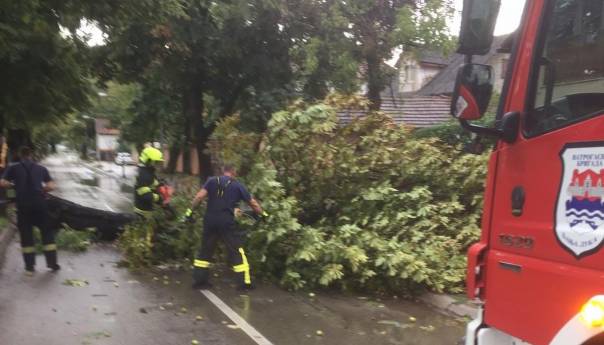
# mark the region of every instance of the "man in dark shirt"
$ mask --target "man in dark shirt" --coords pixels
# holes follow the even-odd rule
[[[33,161],[31,157],[33,151],[28,147],[21,147],[20,152],[20,162],[10,165],[0,180],[0,186],[5,188],[14,187],[16,191],[17,223],[20,235],[22,251],[25,264],[26,273],[29,275],[33,274],[35,265],[35,254],[33,226],[37,226],[40,230],[42,236],[43,248],[48,268],[54,271],[60,270],[57,260],[57,250],[54,237],[54,231],[47,226],[47,205],[45,194],[54,189],[54,184],[47,169]]]
[[[235,219],[235,209],[241,201],[245,201],[258,215],[266,215],[259,204],[250,194],[242,184],[235,179],[236,172],[232,165],[224,165],[223,170],[223,175],[210,178],[199,191],[193,200],[191,208],[186,211],[187,218],[192,218],[192,212],[204,199],[208,198],[207,209],[205,213],[201,247],[194,262],[193,287],[201,289],[210,287],[209,280],[209,267],[219,238],[225,243],[229,260],[233,266],[233,270],[239,274],[240,289],[252,289],[249,263],[242,247],[243,243],[242,233],[237,230]]]

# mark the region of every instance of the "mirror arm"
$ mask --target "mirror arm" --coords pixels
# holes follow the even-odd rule
[[[515,111],[504,114],[502,118],[499,128],[493,128],[475,125],[470,123],[466,120],[458,119],[463,128],[469,131],[480,135],[493,136],[508,143],[512,143],[516,141],[520,124],[520,113]]]
[[[463,128],[473,133],[480,135],[493,136],[497,138],[501,138],[503,135],[503,131],[499,130],[499,129],[482,126],[472,124],[466,120],[462,119],[458,119],[458,120]]]

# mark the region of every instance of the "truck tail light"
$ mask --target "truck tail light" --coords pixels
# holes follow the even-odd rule
[[[583,305],[580,312],[581,318],[588,326],[594,327],[598,327],[604,325],[604,295],[599,295],[591,298],[587,303]]]
[[[467,295],[470,299],[479,298],[483,296],[483,292],[485,273],[485,255],[487,247],[486,244],[480,242],[471,246],[468,251],[468,267],[466,283]]]

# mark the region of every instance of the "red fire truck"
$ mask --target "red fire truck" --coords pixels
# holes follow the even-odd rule
[[[468,250],[467,294],[481,301],[479,316],[467,325],[466,345],[532,344],[541,345],[604,344],[604,176],[604,0],[527,0],[520,27],[514,35],[509,65],[494,126],[478,125],[475,121],[483,116],[492,93],[493,77],[492,67],[471,62],[489,51],[493,38],[494,26],[501,0],[465,0],[458,51],[468,57],[458,73],[451,110],[463,127],[474,132],[499,138],[489,160],[481,239]]]

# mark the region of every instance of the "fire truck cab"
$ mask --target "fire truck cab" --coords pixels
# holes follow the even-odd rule
[[[467,55],[466,63],[459,70],[451,107],[452,113],[467,130],[499,139],[489,161],[480,241],[470,247],[468,254],[467,295],[482,302],[479,315],[467,325],[466,345],[534,344],[541,345],[604,344],[604,169],[604,0],[527,0],[520,26],[515,35],[495,123],[492,127],[476,124],[486,111],[492,93],[493,67],[472,63],[472,56],[487,54],[492,43],[494,27],[501,0],[465,0],[458,52]]]

